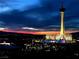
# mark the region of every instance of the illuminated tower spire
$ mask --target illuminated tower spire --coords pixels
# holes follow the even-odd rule
[[[60,11],[61,17],[61,26],[60,31],[60,35],[63,40],[64,37],[64,14],[65,8],[63,7],[63,3],[62,3]]]

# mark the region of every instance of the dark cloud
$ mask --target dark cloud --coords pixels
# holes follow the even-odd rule
[[[11,4],[11,2],[8,2],[8,4],[9,10],[6,11],[5,9],[5,13],[1,13],[0,16],[0,21],[5,22],[5,25],[10,28],[15,29],[23,27],[39,28],[44,29],[49,29],[51,30],[52,28],[55,29],[57,28],[58,30],[60,26],[60,14],[59,10],[61,5],[61,1],[59,0],[36,0],[38,1],[34,0],[37,2],[33,2],[33,0],[32,1],[30,0],[31,1],[27,0],[28,1],[24,0],[15,0],[13,1],[17,3],[15,3]],[[79,10],[78,5],[79,7],[79,1],[77,0],[63,0],[64,6],[66,10],[65,11],[65,21],[64,19],[65,23],[66,29],[71,29],[69,28],[74,29],[79,29]],[[2,0],[1,2],[6,2]],[[23,2],[27,1],[26,2],[26,3]],[[3,10],[2,8],[1,10]],[[17,7],[16,5],[17,4]]]

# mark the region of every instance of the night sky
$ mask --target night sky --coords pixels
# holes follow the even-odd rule
[[[60,11],[59,11],[61,6],[62,0],[0,0],[0,29],[5,29],[20,30],[36,30],[40,31],[41,30],[58,30],[60,27]],[[65,11],[65,21],[64,19],[65,23],[65,28],[69,30],[78,30],[79,28],[79,0],[63,0],[63,3],[66,10]]]

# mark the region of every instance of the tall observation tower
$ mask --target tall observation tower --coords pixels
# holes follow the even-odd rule
[[[59,43],[63,42],[64,43],[72,43],[76,41],[74,39],[73,41],[72,34],[70,33],[66,33],[65,27],[64,20],[65,9],[63,5],[63,2],[62,2],[60,10],[60,19],[61,23],[60,21],[61,26],[60,24],[60,29],[59,33],[51,35],[46,35],[46,39],[50,39],[55,40]]]
[[[68,43],[69,41],[69,43],[73,41],[72,39],[72,35],[69,33],[66,34],[65,31],[66,33],[65,28],[64,24],[65,26],[64,21],[64,15],[65,9],[63,5],[63,2],[60,9],[60,14],[61,20],[60,18],[61,22],[60,30],[59,39],[59,40],[63,40]]]
[[[60,39],[64,39],[64,30],[65,32],[64,27],[65,29],[64,24],[64,13],[65,9],[62,3],[60,11],[61,16],[60,14],[61,18],[61,22],[60,33]]]

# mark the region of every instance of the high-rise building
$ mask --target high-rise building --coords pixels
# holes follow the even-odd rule
[[[60,33],[55,35],[47,35],[46,38],[49,39],[56,40],[60,40],[59,43],[61,42],[62,44],[62,42],[65,43],[73,43],[72,34],[68,33],[65,33],[65,28],[64,19],[65,9],[62,3],[60,11],[60,15],[61,19],[59,20],[61,20]],[[51,39],[51,37],[52,37],[52,38]]]
[[[60,10],[61,18],[61,24],[60,31],[60,35],[61,39],[64,39],[64,29],[65,31],[64,27],[65,29],[64,24],[64,15],[65,7],[64,9],[63,4]]]

